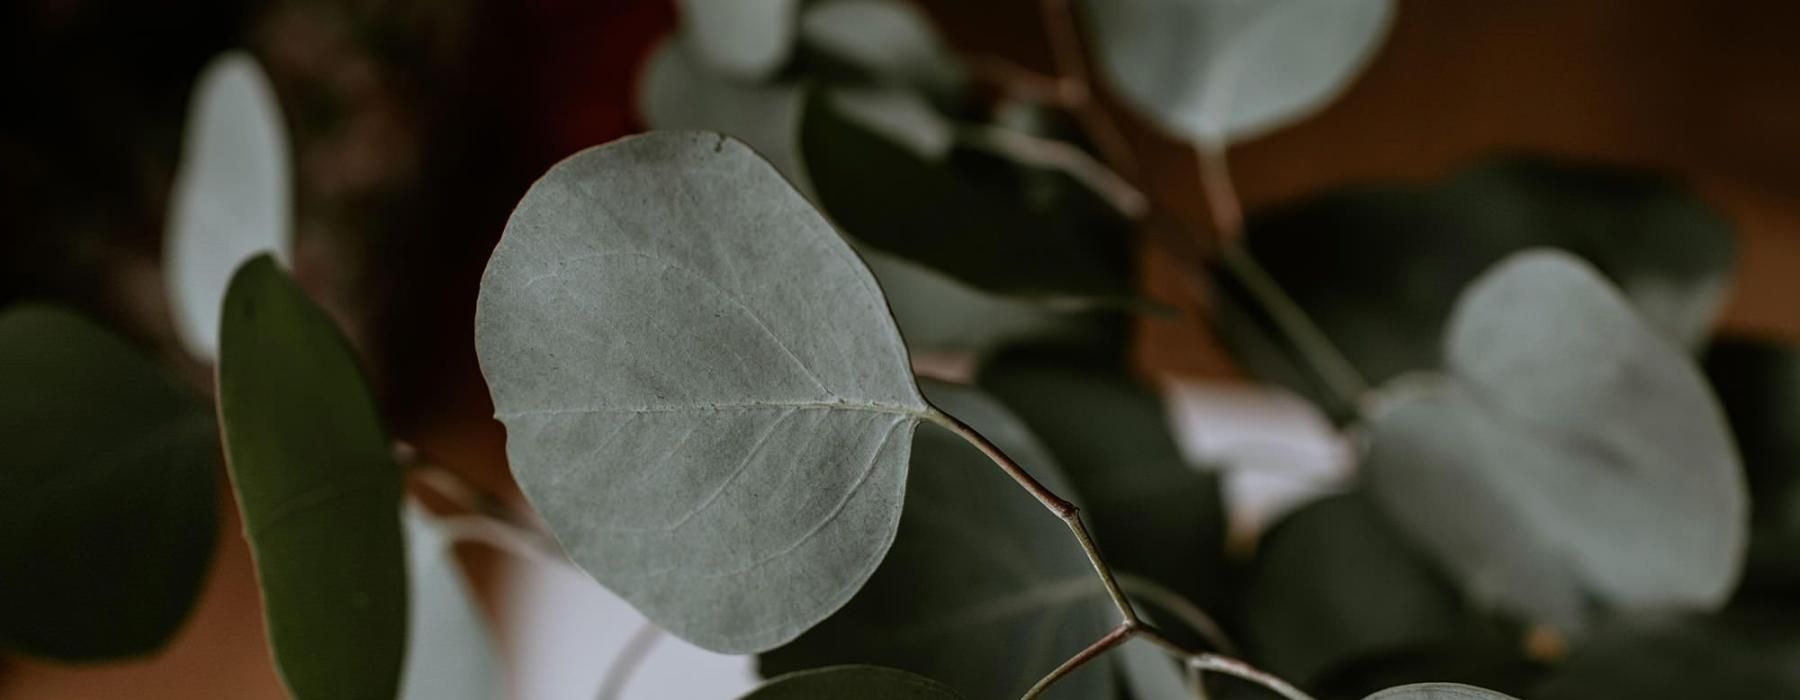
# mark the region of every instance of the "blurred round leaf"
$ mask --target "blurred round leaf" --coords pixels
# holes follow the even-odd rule
[[[1800,618],[1791,607],[1785,610],[1754,610],[1711,616],[1661,616],[1644,619],[1626,619],[1607,626],[1585,641],[1551,679],[1530,695],[1535,700],[1589,700],[1593,698],[1631,698],[1635,700],[1688,700],[1694,698],[1800,698]]]
[[[1743,588],[1756,592],[1800,592],[1800,350],[1791,346],[1740,339],[1720,339],[1709,347],[1703,359],[1707,374],[1728,415],[1745,468],[1751,501],[1751,544]]]
[[[951,95],[961,90],[967,79],[961,62],[939,36],[924,13],[911,3],[895,0],[824,0],[807,7],[800,17],[800,38],[804,45],[829,56],[869,81],[917,88],[936,95]]]
[[[1709,607],[1723,603],[1738,577],[1748,537],[1747,499],[1741,469],[1722,413],[1691,359],[1639,318],[1623,297],[1591,268],[1563,252],[1535,250],[1509,257],[1479,279],[1457,300],[1444,347],[1450,374],[1433,390],[1418,390],[1376,415],[1366,468],[1375,498],[1405,533],[1446,566],[1472,599],[1573,630],[1584,625],[1593,604],[1624,608]]]
[[[714,133],[652,133],[589,149],[554,166],[519,203],[488,265],[477,306],[475,344],[500,419],[507,425],[509,461],[521,488],[576,563],[663,628],[705,648],[725,652],[761,651],[789,641],[848,601],[881,562],[898,525],[913,427],[929,410],[914,384],[906,352],[874,279],[829,224],[767,163],[740,142]]]
[[[294,219],[289,146],[278,103],[266,77],[252,55],[234,50],[212,60],[201,73],[195,85],[184,135],[182,153],[173,184],[164,235],[164,276],[178,336],[192,356],[209,363],[217,354],[220,306],[229,280],[243,260],[267,251],[285,259],[290,252]]]
[[[270,642],[281,677],[294,698],[394,698],[399,688],[408,622],[406,562],[400,518],[402,477],[356,355],[333,321],[265,254],[242,265],[225,295],[218,372],[218,408],[232,481],[257,569]]]
[[[125,341],[71,311],[27,304],[0,313],[0,440],[5,446],[5,467],[0,469],[0,587],[0,646],[36,656],[67,660],[97,660],[151,653],[164,645],[186,619],[200,590],[215,542],[217,439],[214,422],[204,406]]]
[[[787,674],[771,680],[746,696],[742,700],[831,700],[845,698],[856,698],[864,700],[958,700],[960,696],[941,684],[924,677],[898,670],[872,666],[838,666]]]
[[[1513,157],[1479,164],[1440,184],[1421,187],[1358,187],[1338,191],[1251,217],[1244,240],[1247,249],[1368,380],[1377,384],[1407,371],[1441,366],[1440,339],[1457,293],[1483,271],[1506,256],[1530,247],[1557,247],[1586,259],[1618,285],[1654,328],[1682,343],[1694,346],[1707,336],[1727,287],[1734,256],[1732,230],[1723,218],[1678,184],[1649,173]],[[1222,336],[1250,371],[1315,397],[1323,395],[1292,360],[1293,350],[1274,336],[1238,287],[1222,276]]]
[[[1138,108],[1184,138],[1205,144],[1246,141],[1314,114],[1338,96],[1370,60],[1387,33],[1395,7],[1390,0],[1085,0],[1081,2],[1096,44],[1097,60],[1112,85]]]
[[[873,663],[930,675],[970,697],[1017,697],[1050,670],[1112,629],[1118,616],[1084,554],[1062,523],[978,450],[948,431],[931,425],[916,435],[904,514],[892,550],[865,588],[843,609],[795,641],[759,657],[764,676],[838,663]],[[924,386],[932,403],[975,428],[1052,490],[1068,499],[1073,495],[1060,471],[1026,426],[995,401],[972,389],[928,382]],[[1112,697],[1112,658],[1101,656],[1051,688],[1044,698],[1089,700]]]
[[[719,71],[738,79],[758,79],[778,70],[791,54],[797,33],[796,14],[801,0],[678,0],[685,28],[700,56]]]
[[[744,83],[729,79],[698,59],[692,41],[678,35],[660,43],[647,60],[639,81],[637,99],[642,119],[653,130],[701,130],[722,132],[742,141],[764,157],[805,195],[811,192],[799,155],[799,128],[803,98],[802,88],[793,85]]]

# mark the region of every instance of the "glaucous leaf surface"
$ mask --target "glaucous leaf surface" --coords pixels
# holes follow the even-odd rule
[[[1441,183],[1423,186],[1377,186],[1349,188],[1250,217],[1244,246],[1370,382],[1380,383],[1407,371],[1442,366],[1441,337],[1457,293],[1491,265],[1510,254],[1532,247],[1557,247],[1586,259],[1626,292],[1633,305],[1659,332],[1684,344],[1696,345],[1708,335],[1728,285],[1735,254],[1730,223],[1676,182],[1644,172],[1515,156],[1475,164]],[[1222,335],[1249,371],[1318,398],[1322,391],[1295,366],[1291,348],[1272,339],[1266,320],[1250,312],[1242,290],[1218,275],[1222,283]]]
[[[699,59],[693,40],[679,34],[660,43],[646,61],[637,89],[638,112],[652,130],[712,130],[738,138],[766,159],[803,193],[810,195],[810,188],[799,155],[799,131],[804,90],[797,85],[744,83],[730,78]]]
[[[914,384],[905,349],[872,276],[839,235],[773,168],[741,142],[718,134],[670,132],[631,137],[576,154],[555,166],[531,188],[515,210],[483,276],[474,333],[481,365],[508,436],[507,453],[520,487],[574,561],[660,626],[702,647],[723,652],[761,651],[787,642],[847,602],[882,561],[898,525],[914,424],[930,410]]]
[[[1717,402],[1689,356],[1640,319],[1624,298],[1592,268],[1565,253],[1535,249],[1509,257],[1476,281],[1457,301],[1444,345],[1449,375],[1432,389],[1418,389],[1374,416],[1366,469],[1375,499],[1408,536],[1449,569],[1472,600],[1573,630],[1582,626],[1595,606],[1629,608],[1710,607],[1722,603],[1736,582],[1748,537],[1747,495],[1736,452]]]
[[[1081,345],[1108,337],[1110,331],[1087,315],[1064,313],[1027,301],[989,294],[913,262],[864,246],[858,251],[878,280],[909,349],[916,353],[940,351],[981,353],[1010,343],[1023,342]]]
[[[1751,501],[1751,542],[1743,589],[1754,593],[1800,592],[1800,349],[1788,345],[1738,338],[1722,338],[1712,343],[1704,355],[1704,367],[1730,421],[1745,470]]]
[[[1514,700],[1511,696],[1477,687],[1453,683],[1431,682],[1414,684],[1387,689],[1369,696],[1364,700]]]
[[[971,698],[1015,698],[1056,666],[1113,628],[1117,615],[1083,553],[1064,525],[978,450],[950,432],[932,424],[916,435],[904,515],[892,550],[868,585],[842,610],[793,642],[759,657],[764,676],[839,663],[873,663],[931,676]],[[972,389],[927,381],[924,386],[932,404],[974,427],[1053,491],[1068,499],[1074,494],[1053,460],[1025,425],[994,400]],[[1051,688],[1044,697],[1069,700],[1113,697],[1112,657],[1103,655]]]
[[[406,656],[399,700],[492,700],[506,696],[505,684],[482,614],[454,554],[453,544],[429,513],[415,503],[408,503],[402,514],[406,541],[409,612]]]
[[[903,128],[870,120],[871,109],[857,109],[858,95],[823,89],[808,96],[800,131],[801,151],[820,206],[850,235],[875,248],[915,261],[982,290],[1079,308],[1127,303],[1135,293],[1127,245],[1130,222],[1112,203],[1064,171],[1032,167],[986,150],[919,147],[920,138],[894,138]],[[929,133],[928,125],[908,124],[908,133]],[[932,115],[914,111],[922,120]]]
[[[1220,601],[1223,585],[1224,510],[1218,474],[1197,471],[1187,464],[1175,440],[1160,396],[1135,382],[1123,369],[1098,366],[1044,352],[1014,351],[1001,354],[982,369],[977,382],[1023,420],[1055,458],[1082,499],[1085,517],[1116,571],[1149,580],[1204,608]]]
[[[1352,492],[1323,498],[1284,518],[1260,539],[1246,590],[1243,627],[1247,641],[1263,668],[1304,687],[1317,687],[1335,672],[1377,657],[1430,650],[1468,652],[1477,647],[1499,657],[1510,643],[1500,629],[1473,615],[1446,578],[1391,525],[1364,493]]]
[[[698,55],[719,71],[739,79],[757,79],[765,77],[779,69],[792,52],[797,32],[796,16],[801,0],[678,0],[684,31],[692,39]]]
[[[1732,611],[1718,615],[1667,615],[1623,619],[1604,627],[1580,644],[1553,677],[1529,695],[1534,700],[1588,700],[1594,698],[1630,698],[1634,700],[1685,700],[1693,698],[1800,698],[1800,615],[1789,600],[1784,608]]]
[[[806,47],[825,56],[851,73],[848,79],[913,87],[937,96],[952,96],[963,90],[968,78],[959,59],[940,37],[922,10],[910,3],[897,0],[825,0],[811,5],[802,12],[800,19],[800,39]]]
[[[1130,697],[1136,700],[1179,700],[1193,696],[1184,678],[1184,669],[1165,650],[1142,638],[1133,638],[1111,653],[1116,655],[1117,663]]]
[[[1395,9],[1393,0],[1082,0],[1082,4],[1100,65],[1112,85],[1135,106],[1178,135],[1202,143],[1240,142],[1275,130],[1319,111],[1346,89],[1382,44]]]
[[[255,59],[243,51],[230,51],[212,60],[200,74],[190,103],[180,159],[173,183],[164,234],[165,284],[178,337],[193,357],[209,362],[217,355],[220,306],[230,278],[242,262],[263,251],[286,257],[292,244],[293,213],[290,152],[281,112],[271,86]]]
[[[215,543],[217,439],[214,421],[204,405],[129,344],[76,313],[51,306],[19,305],[0,313],[0,438],[6,454],[0,473],[0,573],[0,647],[39,657],[80,661],[146,654],[161,648],[185,621],[199,592]]]
[[[959,700],[960,696],[946,686],[924,677],[903,671],[883,667],[847,665],[795,672],[773,679],[744,697],[743,700],[831,700],[849,698],[865,700]]]
[[[217,373],[218,407],[231,479],[255,562],[270,645],[282,680],[295,699],[393,699],[399,689],[408,623],[407,564],[400,519],[402,477],[356,355],[335,324],[267,254],[246,262],[234,277],[225,297]]]

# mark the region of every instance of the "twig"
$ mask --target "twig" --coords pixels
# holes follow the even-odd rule
[[[1173,615],[1215,649],[1222,652],[1235,655],[1240,653],[1236,646],[1214,619],[1202,609],[1186,598],[1149,579],[1125,572],[1116,572],[1117,579],[1126,593],[1147,601],[1158,608]]]
[[[602,677],[602,683],[596,695],[596,700],[618,700],[631,677],[640,666],[661,636],[662,630],[653,624],[645,622],[628,638],[620,652],[616,655]]]
[[[1121,623],[1108,633],[1067,660],[1038,681],[1022,696],[1021,700],[1033,700],[1049,689],[1053,684],[1088,662],[1127,641],[1140,631],[1130,623]]]
[[[1069,80],[1077,88],[1074,112],[1106,160],[1134,181],[1140,180],[1142,174],[1130,142],[1107,110],[1094,99],[1093,81],[1088,68],[1087,55],[1083,47],[1071,3],[1067,0],[1040,0],[1040,12],[1058,75]]]
[[[572,565],[558,546],[547,537],[533,530],[523,529],[501,520],[482,514],[462,514],[437,518],[435,522],[441,531],[453,542],[479,542],[513,554],[525,560],[568,566]]]

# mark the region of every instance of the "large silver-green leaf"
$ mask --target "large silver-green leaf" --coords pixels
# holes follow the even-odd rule
[[[948,431],[932,425],[918,432],[914,446],[905,512],[892,551],[865,588],[842,610],[793,642],[759,657],[764,676],[841,663],[873,663],[925,674],[975,698],[1016,697],[1060,663],[1106,633],[1118,618],[1085,556],[1062,523],[976,449]],[[1075,496],[1052,459],[1026,426],[999,404],[976,390],[928,382],[925,387],[933,404],[973,426],[1052,490],[1067,498]],[[1045,698],[1091,700],[1112,697],[1112,658],[1102,656],[1050,689]]]
[[[215,540],[217,436],[205,406],[124,341],[75,313],[50,306],[24,305],[0,313],[0,454],[0,630],[0,648],[57,659],[90,660],[149,653],[162,646],[184,622],[199,592]]]
[[[685,28],[700,56],[717,70],[740,79],[762,78],[779,69],[791,53],[797,32],[796,15],[800,0],[678,0]]]
[[[1196,142],[1217,143],[1247,140],[1307,117],[1335,99],[1371,59],[1385,35],[1394,12],[1394,0],[1082,0],[1096,45],[1098,61],[1113,86],[1139,108],[1172,131]]]
[[[400,519],[402,477],[354,352],[334,323],[266,254],[244,264],[234,277],[225,297],[217,370],[218,408],[232,481],[256,565],[268,635],[282,680],[295,699],[393,699],[399,689],[408,620],[406,562]]]
[[[505,696],[503,679],[482,615],[454,554],[453,543],[429,513],[417,505],[409,502],[402,515],[406,539],[409,612],[406,659],[399,698],[403,700],[492,700]]]
[[[1474,686],[1452,683],[1431,682],[1414,684],[1387,689],[1368,696],[1365,700],[1514,700],[1511,696]]]
[[[252,56],[233,50],[213,59],[198,77],[189,109],[180,162],[173,182],[164,235],[165,283],[178,336],[193,356],[209,363],[217,352],[220,307],[228,282],[242,261],[266,251],[285,258],[291,246],[293,218],[290,153],[280,110],[269,82]]]
[[[1688,355],[1638,318],[1621,294],[1584,263],[1561,252],[1535,250],[1509,257],[1475,282],[1457,302],[1445,343],[1449,376],[1431,390],[1418,390],[1375,418],[1368,468],[1374,495],[1405,532],[1448,568],[1475,600],[1570,628],[1584,624],[1593,604],[1611,607],[1709,607],[1722,603],[1738,577],[1749,533],[1744,477],[1720,408]]]
[[[1531,247],[1557,247],[1584,258],[1620,287],[1647,322],[1681,344],[1695,348],[1708,337],[1726,295],[1735,258],[1731,222],[1680,182],[1660,174],[1624,168],[1518,156],[1480,161],[1435,184],[1349,187],[1251,216],[1244,239],[1246,249],[1370,382],[1380,383],[1407,371],[1440,367],[1442,336],[1457,293],[1501,258]],[[1318,397],[1321,388],[1307,379],[1291,345],[1258,345],[1268,320],[1254,316],[1241,287],[1221,286],[1221,334],[1249,371]]]
[[[508,431],[508,456],[522,489],[576,563],[659,625],[703,647],[726,652],[760,651],[788,641],[837,609],[861,587],[886,553],[899,519],[913,427],[930,410],[914,384],[905,349],[872,276],[837,233],[771,166],[740,142],[714,133],[652,133],[584,151],[555,166],[531,188],[512,216],[483,278],[476,316],[476,348],[498,412]]]
[[[875,666],[857,666],[851,665],[796,672],[772,680],[745,696],[742,700],[833,700],[853,698],[861,700],[959,700],[960,696],[946,686],[924,677],[903,671]]]

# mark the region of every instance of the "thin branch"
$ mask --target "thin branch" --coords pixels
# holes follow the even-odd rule
[[[1140,619],[1133,606],[1123,592],[1110,568],[1105,562],[1098,548],[1087,531],[1078,511],[1074,511],[1062,518],[1076,538],[1121,616],[1123,624],[1135,627],[1142,624]]]
[[[1069,0],[1040,0],[1040,12],[1058,75],[1068,79],[1079,91],[1074,112],[1106,160],[1134,181],[1140,179],[1142,173],[1129,140],[1107,110],[1094,99],[1094,82],[1088,69],[1087,55],[1082,44],[1072,5]]]
[[[959,436],[977,448],[1046,508],[1058,517],[1067,521],[1076,515],[1078,509],[1071,503],[1051,491],[985,437],[962,421],[933,407],[928,412],[927,419]]]
[[[1276,676],[1235,658],[1217,654],[1189,651],[1152,627],[1144,627],[1136,633],[1143,638],[1163,648],[1172,655],[1183,661],[1185,666],[1197,673],[1207,671],[1216,671],[1244,679],[1262,686],[1290,700],[1315,700],[1304,692]]]
[[[662,630],[653,624],[645,622],[628,638],[620,652],[614,658],[602,677],[602,683],[596,695],[596,700],[618,700],[631,677],[647,657],[657,641],[661,638]]]
[[[1147,601],[1158,608],[1173,615],[1192,631],[1199,635],[1213,648],[1228,654],[1239,654],[1237,647],[1213,618],[1198,606],[1179,594],[1164,587],[1152,580],[1124,572],[1118,572],[1116,576],[1122,588],[1127,594]]]
[[[1058,681],[1065,677],[1081,666],[1129,640],[1141,630],[1131,623],[1121,623],[1108,633],[1067,660],[1038,681],[1022,696],[1020,700],[1032,700],[1040,696]]]
[[[479,542],[513,554],[521,559],[567,566],[573,566],[556,544],[547,537],[534,530],[523,529],[501,520],[482,514],[463,514],[436,518],[435,523],[452,542]]]

